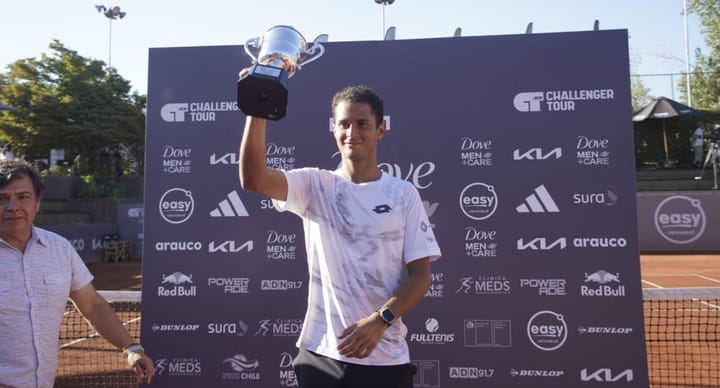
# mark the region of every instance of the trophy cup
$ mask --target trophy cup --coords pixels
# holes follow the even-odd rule
[[[312,62],[324,54],[324,47],[317,40],[308,47],[305,39],[294,27],[279,25],[271,28],[264,33],[261,38],[253,38],[247,41],[244,47],[246,52],[252,59],[254,64],[246,75],[240,78],[237,85],[237,100],[240,110],[247,115],[274,120],[278,120],[285,117],[288,97],[287,82],[302,65]],[[253,56],[250,47],[258,49],[258,54]]]

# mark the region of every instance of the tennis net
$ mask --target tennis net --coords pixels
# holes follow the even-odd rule
[[[77,310],[72,302],[68,301],[65,311],[59,339],[58,370],[54,388],[107,387],[138,387],[136,379],[119,350],[97,334]],[[131,335],[139,342],[140,336],[140,312],[141,300],[139,291],[98,291],[108,301],[116,314],[126,327]]]
[[[655,388],[666,387],[720,387],[720,288],[668,288],[668,289],[643,289],[646,346],[651,387]],[[128,369],[124,359],[116,348],[97,335],[72,305],[68,303],[60,335],[59,366],[55,387],[137,387],[134,376]],[[140,336],[140,291],[101,291],[133,336],[138,340]]]
[[[643,289],[645,330],[648,365],[651,387],[720,387],[720,288],[672,288],[668,289]]]

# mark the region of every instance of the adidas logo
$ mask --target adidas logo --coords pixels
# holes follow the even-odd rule
[[[543,184],[535,188],[534,193],[526,197],[524,203],[516,207],[516,211],[519,213],[531,213],[558,212],[560,211],[556,204]]]
[[[210,212],[210,217],[245,217],[249,215],[246,209],[237,192],[238,191],[233,191],[228,194],[226,199],[222,200],[218,205],[218,207]]]

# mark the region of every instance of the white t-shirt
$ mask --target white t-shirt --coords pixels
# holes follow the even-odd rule
[[[336,172],[311,167],[284,172],[288,182],[287,202],[273,201],[279,211],[291,211],[303,219],[309,274],[308,306],[302,331],[297,342],[298,347],[338,360],[362,365],[401,365],[409,362],[409,353],[405,337],[408,330],[400,318],[387,329],[381,341],[369,357],[362,359],[344,357],[337,352],[338,337],[348,326],[371,314],[391,297],[407,275],[406,264],[425,257],[435,260],[442,255],[418,193],[412,184],[384,173],[377,181],[356,184]]]
[[[703,146],[704,144],[703,135],[704,137],[704,132],[702,128],[699,127],[694,130],[693,135],[693,146],[696,147]]]

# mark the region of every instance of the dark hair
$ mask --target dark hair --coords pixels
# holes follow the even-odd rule
[[[27,177],[31,180],[34,187],[34,191],[38,199],[42,198],[45,191],[45,186],[35,168],[24,160],[5,160],[0,162],[0,188],[3,188],[12,182],[23,177]]]
[[[338,104],[342,102],[349,102],[353,103],[362,102],[369,104],[376,119],[376,125],[380,125],[383,121],[384,113],[383,102],[379,95],[367,86],[361,85],[357,85],[355,86],[349,86],[338,92],[334,95],[331,106],[333,119],[335,114],[335,110]]]

